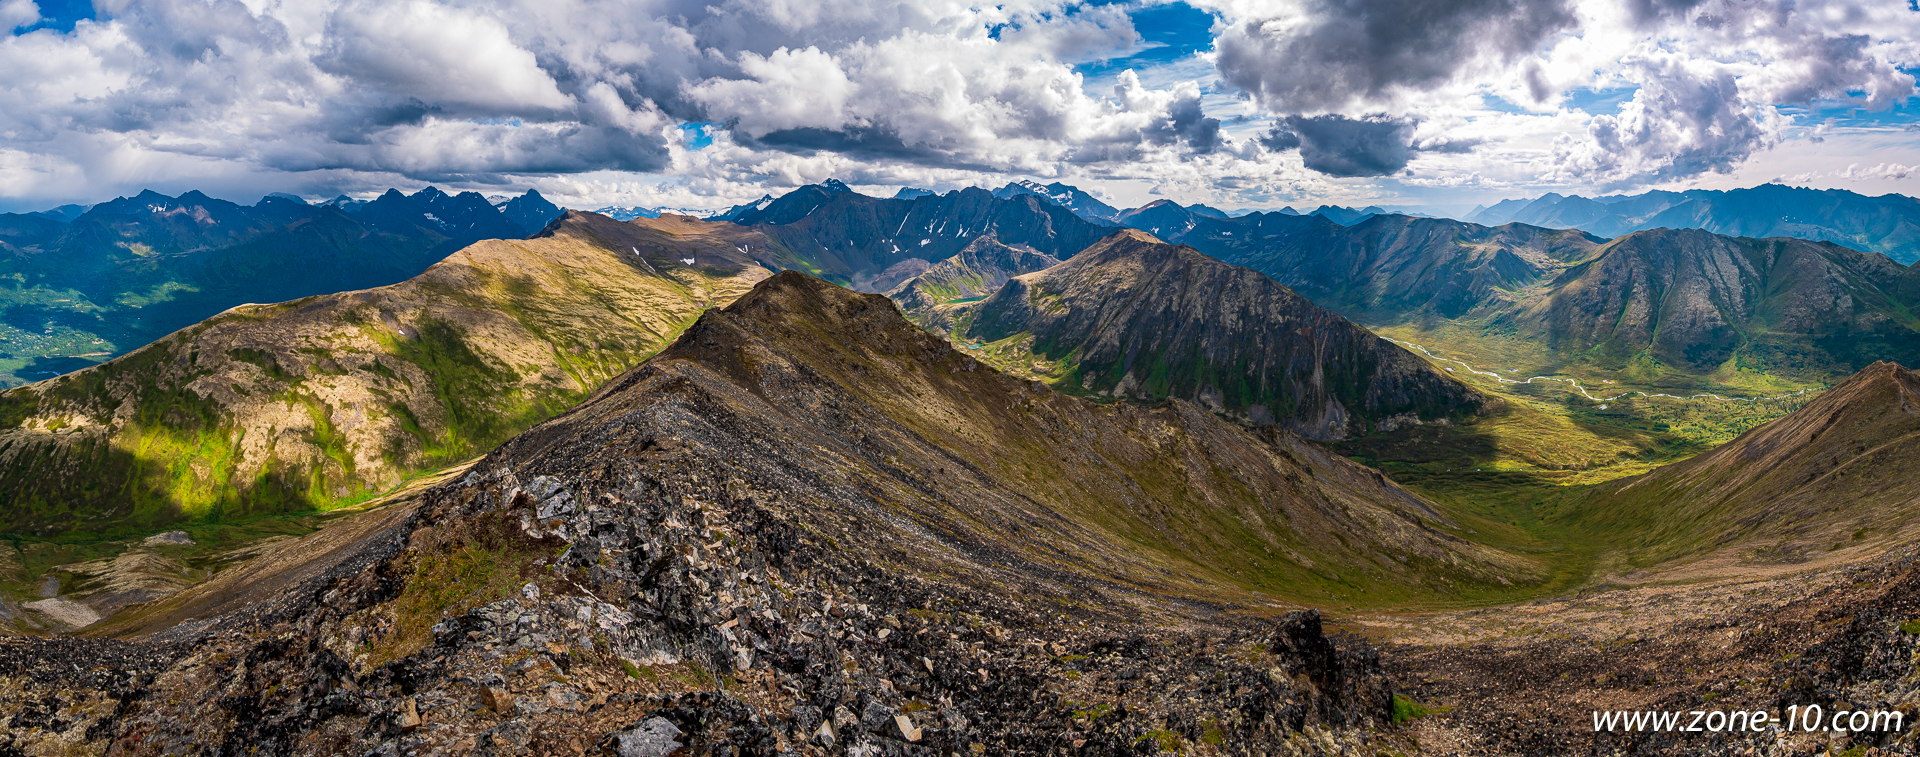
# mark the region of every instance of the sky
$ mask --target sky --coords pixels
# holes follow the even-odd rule
[[[191,189],[246,203],[275,191],[316,199],[427,187],[509,195],[534,187],[560,205],[716,209],[834,177],[874,195],[909,185],[938,191],[1024,179],[1075,184],[1122,208],[1164,198],[1230,209],[1379,204],[1448,214],[1511,197],[1744,187],[1768,182],[1920,196],[1920,0],[1187,0],[1183,2],[866,0],[0,0],[0,168],[0,212],[92,203],[149,189],[174,194]]]

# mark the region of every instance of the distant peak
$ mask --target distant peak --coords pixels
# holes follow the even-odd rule
[[[836,179],[830,178],[823,182],[820,186],[833,193],[850,193],[854,191],[847,185]]]

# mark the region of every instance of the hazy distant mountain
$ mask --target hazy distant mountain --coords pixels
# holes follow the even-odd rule
[[[1223,259],[1264,272],[1315,301],[1368,325],[1435,324],[1435,320],[1546,345],[1563,361],[1621,370],[1634,363],[1692,375],[1711,373],[1729,360],[1812,381],[1848,374],[1879,359],[1920,360],[1920,322],[1908,313],[1920,310],[1920,273],[1882,256],[1826,243],[1784,238],[1758,240],[1717,235],[1699,230],[1650,229],[1607,241],[1574,229],[1554,230],[1515,223],[1493,228],[1453,220],[1376,216],[1351,227],[1301,225],[1250,244],[1243,238],[1188,234],[1189,243]]]
[[[1361,209],[1331,205],[1323,205],[1307,214],[1320,216],[1344,225],[1350,226],[1373,216],[1385,214],[1389,212],[1378,206],[1371,206]]]
[[[241,303],[277,300],[391,284],[419,273],[444,256],[482,238],[524,238],[522,228],[474,192],[451,196],[430,187],[410,196],[392,190],[370,203],[343,197],[314,206],[290,195],[272,194],[250,207],[190,192],[174,198],[150,191],[96,205],[68,223],[41,215],[0,214],[0,276],[14,276],[17,284],[0,292],[0,387],[40,379],[91,365]],[[516,201],[536,211],[545,201],[534,194]]]
[[[919,197],[932,195],[937,193],[930,190],[911,187],[902,187],[893,197],[893,199],[911,200]]]
[[[992,192],[996,198],[1007,199],[1021,195],[1033,195],[1070,210],[1082,218],[1096,223],[1117,224],[1121,211],[1105,203],[1079,188],[1056,182],[1044,186],[1026,179],[1006,185]]]
[[[823,184],[802,187],[740,215],[734,222],[761,230],[782,245],[780,266],[801,270],[868,292],[888,291],[958,253],[981,236],[1058,258],[1070,256],[1098,240],[1111,228],[1085,221],[1071,210],[1030,193],[1017,193],[1005,200],[977,187],[907,200],[863,196],[834,180]]]
[[[663,212],[659,209],[636,206],[607,206],[595,209],[592,212],[622,221],[630,221],[641,218],[658,218]]]
[[[1314,439],[1338,439],[1365,433],[1387,423],[1474,415],[1486,402],[1477,392],[1431,367],[1428,363],[1253,270],[1227,264],[1187,247],[1167,244],[1137,230],[1117,232],[1060,265],[1014,279],[964,317],[963,340],[991,343],[1027,335],[1034,358],[1051,365],[1042,374],[1063,391],[1152,400],[1174,396],[1257,425],[1278,423]]]
[[[1590,198],[1549,194],[1533,200],[1506,200],[1468,214],[1463,220],[1490,225],[1514,222],[1557,228],[1578,228],[1607,238],[1653,228],[1698,228],[1721,234],[1759,238],[1788,237],[1831,242],[1866,251],[1879,252],[1907,265],[1920,260],[1920,200],[1897,194],[1869,197],[1843,190],[1818,190],[1769,184],[1744,189],[1726,190],[1653,191],[1637,195]]]
[[[63,222],[70,222],[76,219],[93,206],[87,205],[70,204],[44,211],[39,211],[26,214]]]

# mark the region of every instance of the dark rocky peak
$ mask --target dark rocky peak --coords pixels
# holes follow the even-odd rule
[[[1184,207],[1170,200],[1159,200],[1138,208],[1122,212],[1117,219],[1122,225],[1143,230],[1164,238],[1175,238],[1193,229],[1199,223],[1199,217]]]
[[[742,219],[761,211],[774,202],[773,196],[768,194],[759,199],[749,203],[734,206],[726,211],[711,216],[709,220],[733,222],[740,223]]]
[[[329,207],[311,205],[297,197],[279,194],[265,196],[251,208],[259,216],[276,225],[285,225],[314,215],[318,210]]]
[[[792,223],[806,217],[831,202],[845,198],[865,198],[837,180],[829,179],[825,183],[802,186],[776,199],[760,201],[760,208],[736,212],[753,206],[739,206],[715,219],[726,220],[743,225],[768,224],[776,225]]]
[[[1002,199],[1009,199],[1024,195],[1034,196],[1052,204],[1068,209],[1083,219],[1103,224],[1118,223],[1123,212],[1076,187],[1057,182],[1045,185],[1029,180],[1020,180],[1006,185],[992,192],[993,196]]]
[[[1323,308],[1259,272],[1221,262],[1189,246],[1167,244],[1140,230],[1113,233],[1061,265],[1013,279],[979,306],[964,336],[985,343],[1031,334],[1037,355],[1047,362],[1074,366],[1063,389],[1148,401],[1169,397],[1188,398],[1211,410],[1253,425],[1279,424],[1311,438],[1340,439],[1380,427],[1477,414],[1487,401],[1469,387],[1439,373],[1424,361]]]

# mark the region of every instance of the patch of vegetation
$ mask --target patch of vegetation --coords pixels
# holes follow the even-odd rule
[[[1437,707],[1425,705],[1403,695],[1395,694],[1392,701],[1391,719],[1393,723],[1400,724],[1432,714],[1440,714],[1450,711],[1452,707]]]
[[[512,595],[537,572],[533,565],[534,559],[551,553],[553,540],[537,541],[526,537],[504,513],[490,513],[479,517],[467,530],[455,533],[429,533],[425,538],[429,543],[416,545],[407,558],[409,576],[400,595],[391,604],[396,629],[377,644],[371,657],[376,665],[406,657],[426,647],[431,640],[431,627],[443,619]]]

